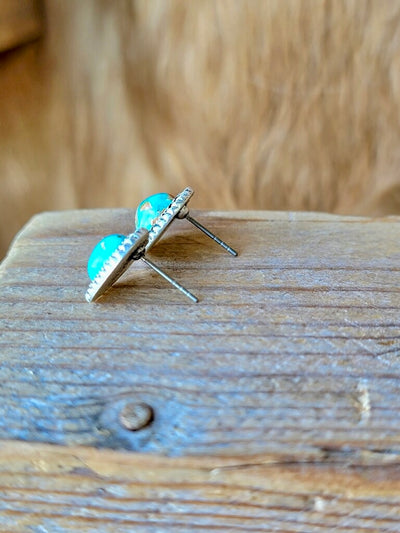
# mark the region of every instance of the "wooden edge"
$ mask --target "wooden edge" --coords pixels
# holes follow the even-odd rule
[[[388,216],[380,218],[352,216],[313,212],[270,211],[258,210],[241,210],[223,211],[215,210],[191,209],[190,212],[193,216],[197,216],[203,218],[217,218],[252,221],[286,221],[291,222],[314,221],[318,222],[323,221],[364,222],[373,222],[378,221],[391,223],[400,221],[400,217],[396,216]],[[96,209],[89,209],[54,211],[47,211],[36,214],[27,222],[15,236],[11,246],[18,242],[19,238],[27,236],[39,226],[43,227],[47,225],[57,224],[57,226],[68,225],[77,220],[94,214],[106,217],[112,215],[121,218],[125,217],[134,220],[135,210],[132,208],[100,208]]]
[[[108,218],[111,214],[119,219],[134,220],[135,210],[132,208],[98,208],[96,209],[75,209],[59,211],[47,211],[36,214],[26,223],[14,237],[5,256],[0,263],[0,274],[1,272],[1,267],[6,265],[8,256],[13,249],[19,246],[19,244],[27,238],[36,237],[38,229],[48,226],[59,230],[66,229],[72,224],[77,221],[81,222],[83,218],[95,215],[100,217]],[[317,222],[332,221],[345,221],[343,222],[355,221],[372,222],[377,220],[391,222],[399,221],[400,217],[384,217],[379,219],[375,218],[361,217],[354,217],[315,212],[288,212],[284,211],[242,210],[229,211],[209,210],[191,210],[190,212],[193,216],[203,220],[209,218],[220,218],[234,220],[261,221],[283,221],[294,222],[313,221]]]
[[[135,213],[134,208],[98,208],[96,209],[75,209],[59,211],[47,211],[36,214],[26,223],[14,237],[4,257],[0,262],[0,276],[2,270],[7,264],[7,259],[11,252],[27,239],[35,238],[40,231],[47,226],[56,229],[60,232],[77,222],[82,225],[82,220],[88,217],[90,225],[90,217],[96,215],[96,219],[103,218],[109,218],[110,214],[122,221],[133,221]],[[237,210],[233,211],[205,210],[190,210],[193,216],[202,220],[219,218],[231,220],[262,221],[278,222],[282,221],[293,222],[347,222],[356,222],[371,223],[375,222],[396,223],[400,222],[400,216],[386,216],[381,218],[340,215],[318,212],[265,211],[261,210]],[[131,225],[125,230],[130,231]]]

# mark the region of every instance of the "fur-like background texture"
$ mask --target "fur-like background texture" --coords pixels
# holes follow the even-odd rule
[[[13,234],[37,211],[70,208],[121,206],[135,207],[144,196],[161,191],[176,193],[189,184],[197,191],[191,207],[228,209],[249,208],[331,211],[335,213],[380,215],[400,212],[400,2],[392,0],[46,0],[46,36],[40,41],[0,56],[0,252],[4,252]]]

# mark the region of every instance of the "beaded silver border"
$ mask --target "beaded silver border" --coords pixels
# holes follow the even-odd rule
[[[146,251],[150,250],[161,237],[169,225],[184,209],[194,193],[193,188],[187,187],[173,199],[170,204],[160,215],[156,220],[149,232],[148,244],[146,246]]]
[[[139,228],[133,233],[127,236],[104,264],[96,276],[91,282],[87,290],[85,297],[88,303],[94,302],[104,294],[118,279],[127,269],[130,265],[132,261],[138,258],[143,254],[148,241],[149,232],[143,228]]]

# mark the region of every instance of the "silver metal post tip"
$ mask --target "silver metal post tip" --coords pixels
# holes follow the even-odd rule
[[[151,268],[181,292],[192,301],[195,303],[198,303],[198,298],[163,271],[160,268],[147,258],[143,256],[141,259]]]
[[[186,219],[210,238],[213,240],[228,252],[235,257],[239,255],[236,251],[205,227],[195,219],[188,214],[187,216],[186,214]]]

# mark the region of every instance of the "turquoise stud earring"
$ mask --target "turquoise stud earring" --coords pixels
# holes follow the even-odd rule
[[[169,225],[175,218],[181,219],[185,218],[209,237],[234,256],[238,256],[237,252],[216,236],[196,220],[189,215],[189,211],[187,204],[195,192],[188,186],[179,194],[175,198],[167,193],[161,193],[153,195],[147,198],[140,203],[137,209],[135,219],[136,227],[145,227],[149,232],[149,240],[145,250],[148,250],[158,241]]]
[[[133,233],[127,236],[116,234],[107,236],[95,246],[88,260],[88,272],[91,282],[86,293],[86,299],[89,303],[95,301],[103,295],[122,275],[127,269],[133,261],[140,259],[194,302],[199,301],[196,297],[169,276],[151,261],[144,256],[149,237],[149,233],[145,228],[140,228]]]

